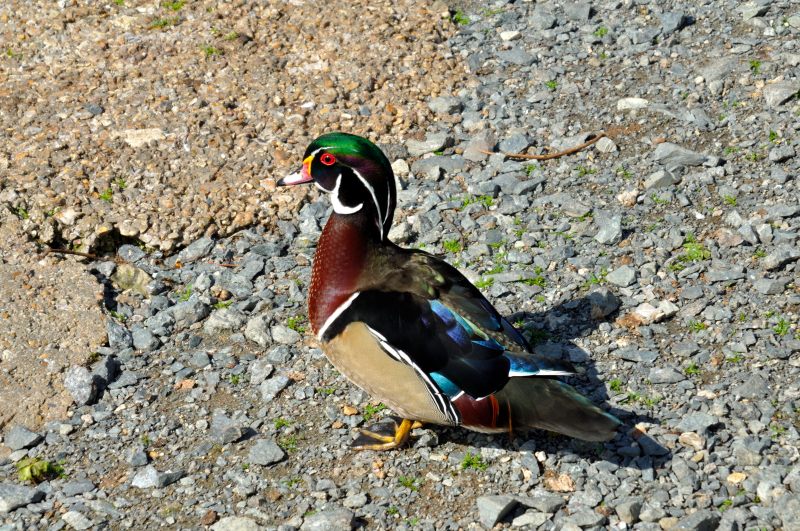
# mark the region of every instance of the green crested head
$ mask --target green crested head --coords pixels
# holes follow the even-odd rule
[[[356,135],[340,132],[332,132],[320,136],[309,145],[305,152],[304,159],[318,150],[323,149],[342,159],[346,160],[353,164],[357,164],[361,161],[376,163],[387,171],[391,171],[391,166],[388,160],[381,150],[374,143],[367,139]]]
[[[394,176],[388,159],[374,143],[360,136],[339,132],[325,134],[314,140],[306,150],[301,171],[286,177],[279,181],[278,185],[289,185],[313,182],[322,190],[330,194],[335,214],[343,215],[356,215],[367,220],[367,230],[376,230],[378,238],[385,239],[391,225],[396,202],[396,194]]]

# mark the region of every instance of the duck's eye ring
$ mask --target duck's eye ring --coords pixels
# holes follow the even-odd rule
[[[332,165],[336,162],[336,157],[329,153],[323,153],[320,157],[320,162],[325,165],[327,166],[331,166]]]

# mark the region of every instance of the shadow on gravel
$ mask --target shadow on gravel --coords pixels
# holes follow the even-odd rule
[[[575,376],[565,380],[601,408],[617,416],[623,422],[616,437],[610,442],[591,442],[574,439],[550,432],[536,430],[499,436],[480,434],[461,429],[441,428],[436,429],[440,442],[451,441],[457,444],[521,451],[544,450],[548,455],[554,454],[563,460],[571,461],[570,455],[580,457],[594,463],[606,462],[614,466],[630,467],[641,471],[644,477],[653,477],[655,470],[671,459],[671,451],[651,437],[639,431],[634,427],[641,422],[658,424],[660,419],[610,405],[605,376],[600,373],[589,353],[572,341],[576,338],[588,336],[603,323],[616,318],[616,310],[599,319],[593,319],[590,315],[593,302],[585,296],[563,303],[540,313],[519,312],[508,317],[511,323],[522,321],[526,336],[533,346],[534,351],[542,355],[572,362],[580,372]]]

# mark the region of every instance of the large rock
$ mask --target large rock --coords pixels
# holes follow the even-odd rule
[[[420,156],[427,153],[431,153],[445,149],[453,144],[453,138],[445,133],[430,133],[426,135],[425,140],[420,140],[410,139],[406,141],[406,145],[410,154],[413,156]]]
[[[266,466],[276,463],[283,459],[285,455],[284,451],[272,440],[262,440],[255,441],[249,452],[248,457],[249,462],[257,465]]]
[[[40,491],[30,487],[9,483],[0,483],[0,514],[11,512],[15,509],[33,503],[42,498],[44,494]]]
[[[164,139],[165,136],[162,130],[158,128],[150,128],[146,129],[128,129],[112,133],[112,137],[119,137],[130,146],[134,148],[138,148],[143,146],[147,146],[150,142],[157,142]]]
[[[77,366],[73,366],[67,371],[63,382],[64,386],[79,406],[85,405],[91,403],[96,397],[97,391],[92,374],[85,367]]]
[[[301,527],[301,531],[320,531],[337,530],[346,531],[354,528],[354,513],[343,507],[319,512],[305,519]]]
[[[519,504],[518,500],[511,496],[505,495],[491,495],[479,497],[476,502],[481,523],[488,529],[493,528],[495,524],[503,518]]]
[[[720,514],[706,509],[697,511],[679,520],[675,526],[671,528],[674,531],[712,531],[716,529],[720,519]]]
[[[708,160],[708,156],[677,145],[669,142],[665,142],[658,145],[654,152],[654,160],[669,168],[679,166],[697,166],[701,165]]]
[[[780,82],[766,85],[763,90],[763,96],[768,107],[776,108],[782,105],[794,97],[800,90],[800,84],[793,82]]]
[[[6,432],[4,439],[4,444],[12,450],[17,450],[34,447],[44,438],[41,435],[28,429],[23,426],[15,425]]]
[[[229,516],[219,520],[218,522],[211,526],[211,531],[258,531],[264,528],[252,519],[245,517]]]

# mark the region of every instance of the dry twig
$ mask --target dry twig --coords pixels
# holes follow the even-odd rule
[[[99,258],[95,255],[66,249],[58,249],[48,248],[45,253],[46,254],[54,253],[57,254],[61,254],[74,255],[83,257],[88,258],[93,260]]]
[[[557,158],[576,153],[592,145],[602,138],[608,136],[605,132],[600,132],[587,141],[583,143],[565,150],[557,152],[540,155],[520,153],[511,153],[499,152],[509,158],[528,160],[548,160]],[[480,150],[481,153],[492,155],[496,153],[490,151]]]

